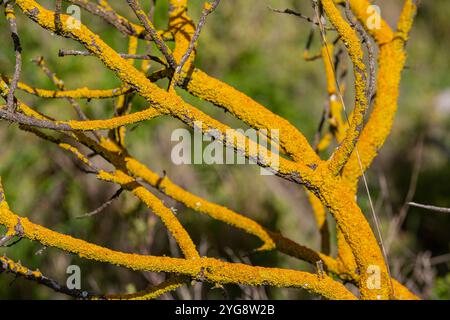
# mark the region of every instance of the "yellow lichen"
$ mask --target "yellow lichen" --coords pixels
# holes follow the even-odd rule
[[[333,154],[329,161],[329,169],[335,174],[339,174],[351,155],[355,149],[356,144],[361,132],[364,120],[364,116],[368,106],[366,94],[367,86],[366,82],[367,76],[366,71],[366,67],[363,60],[363,52],[360,41],[355,29],[344,19],[332,0],[321,0],[323,9],[331,23],[340,35],[342,41],[346,47],[351,60],[353,64],[355,83],[355,105],[351,122],[344,138],[341,144]],[[331,53],[328,52],[329,48],[325,46],[327,53],[327,57],[331,57]]]
[[[185,275],[194,278],[200,277],[207,281],[220,284],[233,283],[256,286],[265,284],[274,286],[302,288],[330,299],[357,299],[344,286],[326,275],[322,277],[304,272],[284,269],[256,267],[237,263],[229,263],[210,258],[181,259],[165,257],[146,256],[115,251],[55,232],[33,223],[25,218],[20,218],[23,231],[23,236],[33,241],[38,241],[46,246],[53,247],[75,254],[85,259],[94,260],[124,267],[134,270],[158,272],[170,272]],[[9,227],[15,227],[19,218],[7,208],[2,201],[0,205],[0,224]]]
[[[124,94],[132,91],[130,87],[126,86],[112,89],[102,90],[98,90],[86,88],[80,88],[72,90],[50,90],[38,88],[34,88],[22,82],[18,82],[18,88],[30,94],[32,94],[44,98],[62,98],[85,99],[99,99],[112,98],[120,96]]]

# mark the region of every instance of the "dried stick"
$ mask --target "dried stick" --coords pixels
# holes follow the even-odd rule
[[[175,70],[177,66],[174,58],[170,50],[164,42],[164,40],[158,34],[153,25],[153,24],[147,15],[142,9],[137,0],[126,0],[146,30],[150,35],[158,48],[164,56],[171,67]]]
[[[163,60],[158,57],[153,55],[143,54],[131,54],[119,53],[119,54],[122,58],[129,59],[151,60],[161,64],[167,67],[167,65]],[[59,57],[72,56],[94,56],[96,55],[92,53],[87,51],[75,50],[68,50],[60,49],[58,53]]]
[[[268,9],[276,13],[286,14],[293,15],[309,22],[315,25],[316,26],[320,26],[319,22],[297,11],[287,8],[283,10],[281,9],[271,8],[273,7],[268,6]],[[329,31],[335,30],[333,27],[324,26],[325,31],[326,30],[331,30]]]
[[[86,291],[83,291],[75,289],[70,289],[65,285],[60,284],[56,281],[43,275],[39,270],[33,271],[12,260],[5,256],[0,257],[0,273],[4,272],[13,274],[18,277],[22,277],[28,280],[32,280],[49,288],[56,292],[64,294],[79,299],[89,299],[92,295]]]
[[[91,217],[100,213],[110,206],[116,199],[118,199],[124,190],[125,189],[121,188],[113,194],[109,200],[104,203],[99,207],[96,209],[92,211],[77,217],[77,219],[82,219],[86,218]]]
[[[440,207],[435,206],[431,205],[426,205],[413,202],[409,202],[410,207],[411,206],[420,208],[436,212],[443,213],[450,213],[450,208]]]
[[[186,52],[181,59],[180,63],[179,64],[176,69],[176,74],[180,74],[185,64],[186,63],[195,47],[195,45],[199,37],[203,27],[205,25],[207,17],[217,8],[220,2],[220,0],[216,0],[212,3],[206,2],[204,6],[200,20],[193,36],[191,40],[188,48]]]
[[[19,36],[17,27],[16,18],[14,12],[14,8],[12,3],[8,2],[5,8],[5,12],[6,18],[9,24],[12,39],[14,44],[15,56],[15,68],[13,77],[11,83],[9,92],[7,98],[7,106],[9,111],[15,111],[14,94],[17,87],[20,76],[22,65],[22,56],[21,54],[22,50]]]

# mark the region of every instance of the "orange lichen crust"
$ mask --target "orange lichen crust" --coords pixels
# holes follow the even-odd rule
[[[322,46],[321,55],[325,69],[329,108],[329,127],[330,132],[321,140],[317,147],[318,151],[323,151],[329,148],[334,136],[335,141],[339,144],[342,143],[348,129],[348,124],[344,122],[342,117],[343,107],[341,99],[338,97],[344,95],[343,88],[337,86],[335,71],[334,50],[335,46],[331,44],[326,43]],[[346,241],[339,228],[336,231],[338,257],[339,261],[344,265],[347,270],[356,270],[357,268],[353,253]],[[320,202],[315,196],[310,194],[309,198],[317,219],[322,222],[319,226],[322,236],[322,244],[326,243],[324,238],[328,236],[324,231],[326,226],[326,221],[322,220],[325,210]]]
[[[362,130],[364,121],[364,117],[368,107],[367,94],[367,80],[366,67],[363,60],[364,57],[360,39],[358,37],[356,30],[344,19],[332,0],[321,0],[323,9],[331,23],[337,31],[347,49],[348,53],[353,64],[355,83],[355,103],[352,120],[344,138],[341,144],[333,154],[329,161],[330,170],[335,174],[339,174],[353,152]],[[331,57],[332,53],[328,52],[328,57]],[[326,45],[325,50],[330,50]]]
[[[148,288],[138,292],[130,294],[122,294],[114,295],[98,296],[92,298],[95,300],[148,300],[155,299],[167,293],[175,290],[181,287],[187,283],[189,278],[185,277],[175,276],[170,278],[156,286],[152,286]]]
[[[133,158],[127,156],[124,160],[126,167],[132,175],[143,179],[148,183],[172,198],[182,203],[188,207],[196,211],[207,215],[213,218],[224,222],[233,226],[241,229],[260,238],[265,244],[257,250],[270,250],[274,248],[275,244],[266,231],[258,224],[254,221],[241,215],[237,214],[225,207],[214,204],[207,201],[200,197],[188,192],[172,182],[168,177],[161,177]]]
[[[75,254],[83,258],[111,264],[135,270],[153,272],[168,272],[188,276],[192,278],[219,284],[234,283],[253,286],[266,285],[285,287],[302,288],[306,290],[323,296],[329,299],[355,299],[354,295],[349,292],[344,286],[326,275],[316,275],[298,271],[270,268],[257,267],[236,263],[229,263],[210,258],[183,259],[164,257],[146,256],[115,251],[55,232],[31,222],[26,218],[20,218],[11,211],[5,201],[1,201],[0,206],[0,224],[8,228],[14,229],[20,222],[23,236],[33,241],[37,241],[46,246],[53,247]]]
[[[128,190],[137,197],[151,209],[155,214],[159,216],[171,234],[175,239],[184,255],[188,258],[198,258],[199,255],[192,240],[189,235],[180,223],[173,212],[163,204],[161,200],[151,193],[144,187],[138,183],[133,178],[118,169],[115,173],[110,173],[103,171],[99,172],[98,177],[100,179],[106,181],[114,182],[121,185],[124,188]]]
[[[173,34],[175,43],[175,48],[173,53],[175,61],[179,63],[189,47],[190,42],[195,31],[195,25],[192,20],[187,14],[187,10],[188,0],[169,0],[170,9],[169,10],[169,31]],[[191,55],[181,71],[183,73],[187,72],[191,68],[193,60],[195,59],[195,50]]]
[[[361,23],[365,28],[370,35],[372,35],[376,42],[380,45],[387,43],[391,41],[393,37],[393,33],[390,27],[384,19],[375,11],[369,8],[373,5],[367,0],[349,0],[349,2],[351,9]],[[380,25],[376,27],[371,27],[367,25],[371,20],[371,18],[375,18],[380,20]]]
[[[361,162],[364,171],[369,167],[383,145],[391,131],[395,114],[398,107],[399,87],[401,79],[401,73],[404,68],[406,60],[405,44],[416,10],[413,0],[406,0],[399,23],[399,28],[398,37],[392,36],[388,42],[384,41],[379,53],[379,67],[377,79],[377,95],[375,99],[373,110],[358,142],[358,150],[360,154]],[[355,191],[356,189],[356,184],[362,173],[359,164],[357,155],[353,153],[343,171],[343,176],[350,184]]]
[[[103,140],[101,146],[86,138],[80,137],[81,141],[112,163],[117,167],[122,168],[129,171],[131,175],[144,179],[148,183],[167,195],[191,208],[197,212],[204,213],[216,219],[232,225],[258,237],[265,243],[259,250],[271,249],[274,248],[283,253],[308,262],[314,265],[319,261],[322,261],[327,271],[338,276],[344,280],[358,282],[359,276],[356,271],[356,267],[352,253],[349,251],[349,258],[345,259],[340,255],[337,261],[323,253],[317,252],[296,243],[284,237],[280,234],[266,230],[261,226],[255,222],[222,206],[209,202],[194,195],[173,183],[166,177],[161,177],[133,158],[129,156],[125,150],[118,148],[112,141]],[[394,282],[394,288],[399,287],[399,291],[405,294],[408,290],[401,286],[398,282]],[[347,263],[352,258],[353,264]],[[348,248],[348,244],[344,248]]]
[[[286,120],[272,112],[263,106],[231,86],[216,79],[197,69],[190,75],[189,80],[185,86],[189,93],[212,103],[228,111],[252,127],[258,129],[265,129],[269,134],[273,128],[279,131],[279,144],[295,161],[312,166],[319,164],[320,160],[304,136],[291,124]]]
[[[391,292],[390,279],[383,255],[369,224],[361,210],[355,201],[354,195],[349,192],[347,188],[340,183],[339,178],[330,178],[327,166],[322,166],[317,169],[318,172],[325,171],[322,177],[314,183],[320,186],[317,195],[332,214],[336,221],[337,227],[342,233],[346,241],[349,245],[352,251],[361,276],[359,280],[359,288],[363,299],[387,299],[391,297]],[[376,289],[368,288],[367,282],[371,275],[367,273],[371,266],[375,266],[380,269],[381,287]]]
[[[0,268],[4,271],[16,274],[16,275],[35,280],[42,279],[43,275],[39,270],[33,271],[10,259],[4,256],[0,256]]]
[[[220,134],[215,138],[231,148],[239,150],[248,157],[254,160],[261,165],[272,169],[282,176],[294,174],[306,182],[312,170],[308,167],[299,163],[293,163],[282,158],[279,162],[280,166],[273,167],[273,157],[271,152],[256,152],[263,148],[236,131],[235,135],[240,139],[227,139],[226,133],[231,128],[213,119],[194,107],[188,104],[172,92],[168,93],[152,83],[141,73],[101,40],[98,36],[81,24],[80,28],[73,29],[68,26],[67,16],[61,14],[61,22],[64,35],[69,36],[77,40],[96,55],[125,82],[131,86],[157,110],[172,115],[194,128],[196,121],[203,124],[202,131],[207,134],[214,130]],[[21,0],[16,3],[30,18],[46,29],[56,32],[54,21],[54,13],[42,7],[34,1],[28,0]],[[79,131],[84,129],[80,126]]]
[[[101,99],[112,98],[117,97],[132,91],[131,88],[126,86],[112,89],[107,89],[103,90],[84,88],[80,88],[72,90],[52,90],[37,88],[32,87],[22,82],[18,82],[18,89],[22,90],[27,93],[35,95],[42,98],[62,98],[85,99]]]
[[[140,39],[144,39],[150,41],[154,41],[147,32],[143,26],[131,22],[124,17],[116,13],[106,0],[99,0],[97,4],[91,1],[87,0],[68,0],[71,2],[83,8],[88,11],[92,14],[103,18],[109,23],[118,29],[125,34],[129,36],[134,36]],[[158,30],[157,32],[160,37],[166,40],[172,39],[170,32]]]

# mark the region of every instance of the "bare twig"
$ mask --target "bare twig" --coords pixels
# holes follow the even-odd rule
[[[13,274],[18,277],[22,277],[26,279],[34,281],[47,287],[55,291],[56,292],[61,293],[80,299],[86,299],[92,296],[91,294],[86,291],[83,291],[74,289],[70,289],[65,285],[60,284],[56,281],[45,276],[39,271],[33,271],[10,259],[4,256],[0,258],[0,272],[4,272]]]
[[[137,0],[126,0],[146,30],[148,32],[158,48],[164,56],[172,69],[176,69],[177,65],[175,60],[170,50],[164,42],[164,41],[158,34],[153,25],[153,24],[147,15],[142,9]]]
[[[96,166],[83,155],[82,156],[81,152],[76,148],[72,146],[69,148],[64,148],[72,153],[78,161],[74,162],[77,167],[82,171],[89,174],[98,174],[101,170]],[[45,140],[60,146],[63,145],[69,145],[66,143],[64,143],[59,139],[52,136],[48,135],[32,126],[21,125],[19,129],[32,133],[38,137]],[[85,168],[80,165],[79,162],[86,166],[88,169]],[[79,136],[82,136],[82,133],[78,133]],[[67,136],[70,138],[72,136]]]
[[[13,4],[10,2],[6,4],[5,11],[6,18],[9,24],[12,39],[14,44],[15,56],[15,68],[13,77],[11,83],[9,92],[7,98],[7,106],[9,111],[14,111],[15,109],[14,97],[14,93],[17,87],[20,76],[22,65],[22,56],[21,54],[22,50],[17,28],[16,17],[15,17]]]
[[[143,54],[131,54],[119,53],[119,54],[122,58],[129,59],[151,60],[156,62],[167,67],[167,63],[165,63],[162,59],[158,57],[153,55]],[[70,56],[94,56],[96,55],[92,53],[87,51],[75,50],[66,50],[60,49],[58,53],[59,57]]]
[[[323,278],[325,274],[323,262],[322,260],[318,260],[316,263],[316,267],[318,276],[322,278]]]
[[[393,242],[396,235],[397,235],[407,216],[409,207],[411,202],[415,195],[420,172],[422,164],[423,153],[424,143],[424,136],[422,135],[419,140],[416,149],[415,156],[415,160],[412,174],[407,194],[403,205],[398,215],[394,217],[394,218],[390,225],[386,242],[386,246],[388,253]]]
[[[430,259],[431,265],[436,265],[440,264],[447,263],[450,261],[450,253],[444,255],[433,257]]]
[[[271,8],[273,7],[268,6],[268,9],[272,11],[277,13],[293,15],[309,22],[317,26],[319,26],[319,22],[299,12],[288,8],[283,10],[281,9]],[[325,30],[335,30],[334,28],[330,27],[324,26]]]
[[[55,26],[58,33],[62,30],[61,14],[62,12],[62,0],[56,0],[55,3]]]
[[[0,239],[0,247],[1,247],[5,246],[7,242],[13,238],[13,236],[11,235],[6,235],[1,238]]]
[[[438,206],[420,204],[413,202],[409,202],[410,207],[411,206],[420,208],[436,212],[443,213],[450,213],[450,208],[440,207],[436,207]]]
[[[203,27],[206,22],[207,17],[216,9],[220,2],[220,0],[215,0],[212,3],[206,2],[200,19],[194,34],[190,42],[189,46],[187,50],[176,69],[177,74],[181,73],[182,69],[192,53],[195,47],[195,45],[199,37]]]
[[[71,131],[73,130],[68,124],[62,123],[59,124],[54,122],[49,121],[28,116],[23,114],[10,111],[0,107],[0,118],[18,124],[48,129],[66,131]]]
[[[77,217],[77,219],[82,219],[86,218],[91,217],[100,213],[110,206],[121,194],[124,190],[125,189],[121,188],[115,192],[111,197],[111,198],[96,209],[92,211]]]
[[[153,39],[149,33],[145,30],[138,30],[138,26],[128,21],[125,17],[121,16],[109,7],[102,6],[91,1],[81,0],[65,0],[67,1],[81,7],[92,14],[101,17],[105,21],[114,27],[120,32],[125,35],[129,36],[133,36],[149,41],[153,41]],[[162,39],[166,41],[174,40],[168,32],[160,32]]]
[[[323,56],[319,53],[312,56],[309,55],[309,52],[314,39],[315,26],[314,26],[312,27],[311,27],[305,46],[303,55],[303,59],[306,61],[313,61],[321,58]]]
[[[55,85],[58,89],[62,91],[65,90],[64,80],[58,78],[55,73],[54,73],[50,70],[45,62],[44,58],[41,56],[32,60],[35,64],[41,68],[41,69],[46,75]],[[88,120],[88,117],[85,115],[80,106],[73,98],[66,98],[67,100],[76,112],[81,120]],[[95,134],[98,140],[99,138],[94,131],[94,136]]]
[[[318,148],[322,134],[323,128],[327,119],[329,118],[330,114],[330,109],[329,104],[325,104],[319,124],[319,125],[315,134],[314,139],[314,144],[316,152],[320,151],[318,149]]]
[[[349,0],[346,0],[345,13],[348,20],[352,27],[356,30],[363,40],[363,42],[366,46],[368,54],[369,73],[367,91],[366,95],[369,102],[369,104],[375,94],[376,86],[376,69],[375,50],[368,34],[354,16],[350,8]]]

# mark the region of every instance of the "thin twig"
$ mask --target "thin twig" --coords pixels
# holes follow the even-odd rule
[[[432,265],[436,265],[449,262],[450,260],[450,253],[443,255],[434,257],[430,259],[431,266]]]
[[[330,107],[328,103],[326,103],[324,108],[322,114],[320,122],[315,135],[314,138],[314,144],[316,152],[320,151],[318,149],[318,148],[322,134],[323,128],[327,119],[329,118],[330,114]]]
[[[149,19],[153,22],[154,20],[154,15],[156,7],[156,0],[151,0],[150,2],[150,6],[148,14]]]
[[[13,236],[11,235],[7,235],[3,236],[0,240],[0,247],[1,247],[5,246],[7,242],[13,238]]]
[[[167,67],[167,63],[166,63],[160,58],[156,56],[147,54],[131,54],[119,53],[119,54],[122,58],[129,59],[150,60],[157,62]],[[72,56],[94,56],[96,55],[92,53],[87,51],[75,50],[68,50],[60,49],[58,53],[59,57]]]
[[[357,20],[351,11],[349,1],[347,0],[345,8],[345,13],[348,20],[351,25],[358,33],[362,38],[366,46],[368,54],[369,72],[367,91],[366,95],[369,102],[369,104],[375,94],[376,86],[376,69],[375,50],[369,36],[365,30]]]
[[[0,118],[17,124],[31,126],[46,129],[65,131],[74,131],[68,124],[62,123],[56,123],[54,122],[36,118],[19,113],[10,111],[0,106]]]
[[[22,65],[22,54],[21,56],[22,49],[18,32],[15,14],[14,13],[14,8],[12,3],[7,3],[5,8],[5,12],[6,18],[9,24],[12,39],[14,44],[15,56],[15,68],[13,77],[10,86],[10,90],[7,97],[7,106],[9,111],[15,111],[14,94],[18,84],[20,76]]]
[[[416,193],[418,181],[422,164],[423,157],[424,141],[424,135],[421,135],[416,148],[414,164],[410,182],[404,204],[400,210],[398,215],[395,217],[390,225],[386,242],[386,250],[389,252],[392,244],[396,235],[397,235],[407,216],[409,207],[409,204],[413,199]]]
[[[420,208],[436,212],[445,213],[450,213],[450,208],[440,207],[435,206],[431,205],[426,205],[413,202],[411,202],[407,203],[411,206]]]
[[[47,287],[55,291],[56,292],[61,293],[80,299],[87,299],[93,295],[87,292],[88,291],[83,291],[74,289],[70,289],[65,285],[60,284],[56,281],[45,276],[39,271],[33,271],[10,259],[4,256],[0,258],[0,272],[4,272],[13,274],[18,277],[22,277],[26,279],[34,281]]]
[[[277,9],[270,6],[268,6],[268,9],[276,13],[286,14],[293,15],[309,22],[317,26],[319,26],[319,22],[314,20],[311,18],[299,12],[288,8],[283,10],[281,9]],[[330,27],[324,26],[325,30],[331,31],[336,30],[332,27]]]
[[[86,218],[91,217],[100,213],[110,206],[114,201],[114,200],[118,199],[118,198],[124,190],[125,189],[121,188],[115,192],[111,197],[111,198],[96,209],[92,211],[77,217],[75,218],[79,219],[83,219]]]
[[[57,33],[60,33],[62,29],[61,15],[62,11],[62,0],[56,0],[55,3],[55,26]]]
[[[134,24],[129,21],[124,17],[119,15],[109,6],[107,8],[91,1],[81,0],[66,0],[86,10],[92,14],[102,18],[105,21],[115,28],[124,35],[129,36],[133,36],[149,41],[154,41],[150,34],[144,29],[142,31],[137,29],[138,26]],[[159,31],[163,40],[172,42],[173,38],[169,32]]]
[[[176,74],[180,74],[185,64],[189,58],[193,51],[195,47],[195,45],[199,37],[203,27],[205,25],[207,17],[217,8],[220,2],[220,0],[216,0],[212,3],[206,2],[200,19],[194,34],[191,40],[188,48],[186,52],[183,56],[177,68],[176,69]]]
[[[314,39],[315,26],[312,26],[308,35],[308,37],[305,46],[303,55],[303,59],[306,61],[314,61],[323,57],[321,53],[316,54],[312,56],[309,55],[309,52]]]
[[[129,5],[146,30],[150,35],[158,48],[164,56],[170,66],[175,70],[177,66],[176,62],[170,50],[167,46],[162,38],[158,34],[153,25],[153,24],[147,15],[142,9],[138,2],[135,0],[127,0]]]
[[[41,56],[31,60],[46,74],[46,75],[55,85],[58,89],[62,91],[65,90],[65,86],[63,81],[56,76],[56,74],[51,71],[46,64],[44,58]],[[87,116],[85,115],[80,106],[73,98],[67,98],[67,100],[71,105],[77,113],[82,120],[88,120]]]
[[[64,91],[65,89],[64,81],[62,79],[58,78],[56,74],[50,70],[45,62],[44,58],[41,56],[32,60],[46,75],[55,85],[60,91]],[[90,119],[86,116],[81,107],[76,101],[75,99],[68,97],[66,99],[74,109],[80,119],[86,121]],[[94,131],[91,132],[97,140],[100,141],[100,136]]]

